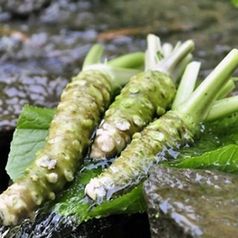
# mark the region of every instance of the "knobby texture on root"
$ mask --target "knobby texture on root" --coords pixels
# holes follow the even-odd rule
[[[63,91],[56,113],[51,123],[48,136],[46,139],[45,147],[37,153],[35,159],[25,172],[26,173],[4,192],[0,196],[0,217],[3,225],[11,225],[19,223],[23,219],[31,216],[36,208],[44,203],[45,201],[54,199],[56,195],[64,186],[68,182],[73,181],[75,172],[79,166],[84,155],[90,143],[91,136],[95,128],[98,124],[102,115],[109,104],[111,99],[111,93],[112,87],[110,79],[107,75],[99,71],[94,70],[83,71],[71,81]]]
[[[90,180],[85,189],[85,192],[94,200],[98,199],[99,201],[105,198],[109,199],[112,195],[114,193],[133,184],[137,184],[146,176],[149,169],[152,165],[166,159],[166,154],[169,153],[169,150],[179,148],[185,144],[193,141],[194,136],[199,129],[198,125],[193,123],[187,115],[182,115],[176,111],[168,111],[168,112],[156,120],[152,122],[143,130],[133,135],[131,143],[124,149],[119,157],[105,170],[97,177]]]
[[[141,131],[156,115],[159,116],[165,113],[175,96],[176,90],[175,86],[171,78],[167,74],[157,71],[148,70],[148,71],[140,73],[132,77],[126,86],[122,89],[121,93],[117,96],[106,112],[103,120],[96,132],[96,135],[92,147],[90,157],[95,158],[113,157],[122,151],[131,140],[132,135],[136,132]]]

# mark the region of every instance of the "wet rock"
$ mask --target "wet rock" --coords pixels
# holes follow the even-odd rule
[[[14,128],[17,120],[21,112],[23,105],[28,104],[43,107],[55,107],[58,103],[61,94],[63,89],[69,80],[62,77],[56,77],[53,75],[41,74],[37,74],[23,72],[23,70],[13,66],[9,66],[9,71],[5,64],[4,70],[0,70],[0,86],[1,90],[0,105],[0,131],[10,127]],[[20,70],[19,74],[17,74],[17,70]]]
[[[158,165],[152,168],[149,178],[144,184],[144,191],[146,199],[148,203],[148,214],[150,222],[151,237],[154,238],[192,238],[204,237],[215,238],[219,237],[228,238],[236,237],[238,230],[238,223],[237,219],[238,209],[238,192],[237,188],[238,184],[237,175],[227,174],[214,171],[166,168]]]
[[[90,47],[88,44],[80,46],[76,45],[72,38],[71,47],[67,49],[63,46],[66,42],[67,34],[59,35],[52,38],[45,33],[35,34],[26,38],[17,36],[11,31],[11,35],[0,38],[0,62],[1,66],[0,71],[0,131],[9,127],[15,127],[17,119],[21,112],[22,107],[27,104],[44,107],[55,107],[58,103],[61,94],[63,89],[69,80],[81,70],[80,67],[84,58]],[[76,39],[77,35],[73,38]]]
[[[38,11],[51,2],[50,0],[1,0],[0,3],[3,8],[12,13],[17,15],[26,16],[34,12]]]
[[[45,9],[40,13],[39,20],[42,22],[49,24],[66,24],[72,28],[73,27],[85,27],[94,24],[95,18],[95,17],[92,12],[87,10],[94,4],[96,4],[89,1],[81,1],[61,0],[53,0],[51,4]]]

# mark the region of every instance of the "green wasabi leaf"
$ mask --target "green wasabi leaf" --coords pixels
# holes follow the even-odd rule
[[[50,122],[52,120],[55,110],[53,109],[39,108],[27,105],[23,109],[20,117],[18,121],[16,130],[14,132],[13,139],[11,143],[11,148],[6,166],[6,170],[8,174],[13,181],[22,176],[26,168],[27,168],[34,158],[35,153],[44,146],[45,142],[45,138],[47,135]]]
[[[97,206],[88,213],[88,218],[101,217],[109,216],[110,215],[114,214],[127,213],[129,214],[141,212],[145,212],[147,207],[142,191],[142,184],[140,184],[131,191],[120,197],[116,198],[112,200],[106,201],[103,203]]]
[[[207,152],[200,156],[196,156],[189,158],[177,163],[171,163],[170,166],[181,168],[205,169],[217,169],[225,172],[234,173],[238,173],[238,145],[232,144],[231,144],[215,150]]]
[[[55,109],[48,108],[44,108],[36,107],[28,105],[25,105],[23,108],[22,112],[18,120],[17,127],[17,129],[31,129],[48,130],[50,125],[50,123],[53,118],[55,111]]]
[[[93,163],[88,163],[90,164],[84,166],[82,170],[77,173],[75,180],[72,184],[57,197],[54,201],[50,202],[44,207],[41,210],[45,212],[49,212],[53,211],[57,214],[68,216],[73,215],[76,219],[79,225],[82,221],[86,221],[90,219],[95,218],[105,217],[114,214],[127,213],[146,212],[146,204],[143,196],[142,189],[142,184],[136,187],[129,192],[112,200],[105,201],[100,204],[97,204],[91,200],[86,196],[84,191],[85,185],[89,182],[90,178],[98,175],[106,165],[107,161],[103,161],[98,163],[97,165],[93,165]]]
[[[212,122],[204,123],[204,128],[202,132],[195,141],[193,145],[191,146],[185,147],[179,151],[179,154],[177,158],[179,160],[185,159],[190,157],[199,156],[206,152],[215,150],[223,147],[230,144],[237,144],[238,146],[238,115],[237,113],[227,117],[226,117],[217,121]]]
[[[238,114],[234,114],[230,116],[218,121],[207,123],[204,126],[205,128],[200,138],[196,140],[193,146],[185,148],[181,150],[179,155],[176,160],[164,164],[165,166],[169,166],[181,168],[206,169],[217,169],[226,172],[238,172]]]
[[[18,178],[22,176],[25,170],[30,164],[34,158],[34,154],[41,148],[43,148],[48,131],[46,130],[24,129],[15,129],[17,130],[14,133],[14,137],[16,138],[12,141],[11,146],[11,150],[9,154],[9,158],[7,162],[6,169],[7,172],[11,179],[14,181]]]

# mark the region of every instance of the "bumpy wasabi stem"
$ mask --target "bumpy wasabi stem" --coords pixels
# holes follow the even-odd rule
[[[96,136],[92,145],[90,157],[95,158],[111,157],[120,152],[130,141],[132,136],[135,132],[139,131],[147,125],[157,113],[157,115],[162,115],[171,103],[175,94],[175,87],[170,77],[164,73],[153,71],[147,71],[136,75],[130,79],[130,83],[125,86],[106,112],[103,120],[96,132]]]
[[[78,75],[67,86],[64,90],[54,118],[51,123],[48,138],[47,136],[45,147],[37,153],[34,161],[25,172],[24,176],[19,179],[4,192],[0,196],[0,217],[4,225],[10,225],[19,223],[23,218],[31,216],[32,212],[39,206],[43,204],[46,200],[51,200],[55,198],[55,194],[63,188],[66,183],[72,181],[76,170],[82,161],[83,155],[90,143],[90,138],[93,131],[99,122],[104,111],[109,104],[111,99],[111,84],[109,76],[99,71],[83,71]]]
[[[150,167],[155,163],[166,159],[166,154],[170,153],[172,149],[177,149],[186,143],[192,142],[194,137],[200,128],[200,123],[207,117],[203,115],[203,112],[210,108],[217,96],[220,87],[229,80],[230,76],[238,66],[238,50],[232,50],[228,55],[202,83],[191,95],[185,102],[181,104],[175,109],[169,111],[158,119],[152,122],[139,133],[135,133],[130,144],[126,147],[118,158],[96,178],[92,178],[85,188],[86,194],[93,199],[100,201],[105,198],[109,199],[115,192],[139,183],[143,179],[145,178]],[[198,97],[201,101],[196,101]]]
[[[18,179],[5,191],[0,196],[0,225],[14,225],[20,222],[23,218],[31,217],[35,210],[45,202],[54,199],[57,193],[64,187],[66,183],[73,180],[75,172],[81,163],[87,149],[90,143],[90,139],[103,114],[110,103],[112,98],[115,80],[111,78],[104,69],[102,70],[84,70],[75,77],[72,80],[63,91],[54,117],[50,125],[49,131],[44,148],[37,152],[34,160],[31,165],[27,168],[24,175]],[[86,61],[85,65],[98,61],[98,53],[101,57],[102,50],[98,47],[92,49],[95,55],[94,59],[92,58],[93,54],[90,53]]]
[[[165,112],[171,104],[176,92],[175,81],[167,74],[179,64],[178,59],[182,60],[184,58],[193,50],[194,46],[193,42],[189,41],[182,44],[174,51],[174,55],[169,55],[170,62],[166,60],[166,67],[170,70],[166,73],[157,70],[160,66],[160,60],[164,62],[162,59],[163,52],[159,51],[162,49],[159,38],[149,34],[148,39],[148,47],[146,53],[146,70],[132,77],[128,83],[122,90],[119,96],[117,96],[106,112],[104,118],[96,132],[96,135],[91,150],[90,157],[98,159],[115,156],[122,151],[131,140],[132,136],[135,132],[141,131],[155,116],[160,116],[165,113]]]

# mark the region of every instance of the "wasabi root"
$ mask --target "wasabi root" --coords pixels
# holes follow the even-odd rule
[[[51,200],[55,198],[57,192],[61,190],[66,183],[74,180],[74,174],[79,165],[83,155],[89,144],[92,133],[98,123],[103,112],[110,102],[111,96],[111,85],[109,76],[99,71],[82,71],[78,76],[74,78],[72,82],[68,84],[61,96],[61,101],[58,106],[56,114],[51,124],[45,147],[37,153],[34,161],[25,172],[24,176],[16,181],[4,192],[0,196],[0,213],[1,223],[5,225],[10,225],[19,223],[23,218],[32,216],[32,212],[39,206],[43,204],[46,200]]]
[[[186,58],[194,48],[194,43],[190,40],[185,42],[178,47],[174,51],[167,53],[165,59],[163,56],[163,51],[158,37],[150,34],[147,39],[148,45],[146,55],[147,56],[146,61],[145,71],[133,76],[115,99],[106,112],[104,117],[96,133],[91,149],[90,158],[99,159],[107,157],[113,157],[118,155],[127,145],[131,140],[133,134],[140,131],[150,122],[156,117],[163,115],[172,103],[176,92],[176,76],[171,77],[172,72],[182,65],[178,63]]]
[[[108,72],[102,64],[102,69],[87,69],[80,72],[66,87],[63,91],[54,117],[50,125],[49,132],[44,148],[36,153],[35,159],[32,163],[26,170],[23,176],[18,179],[5,191],[0,196],[0,225],[14,225],[19,223],[25,218],[32,217],[36,208],[40,206],[48,200],[53,200],[58,192],[64,187],[67,182],[71,182],[77,169],[82,163],[83,157],[90,143],[92,134],[96,127],[99,123],[101,118],[112,99],[113,91],[122,82],[118,82],[110,76],[112,71]],[[98,63],[98,57],[101,56],[101,47],[96,44],[89,53],[85,60],[85,67],[92,63]]]
[[[139,133],[135,133],[130,144],[124,149],[119,157],[115,159],[113,163],[98,176],[91,179],[85,188],[86,194],[94,200],[101,201],[104,199],[110,199],[113,194],[118,191],[122,192],[122,190],[137,184],[146,178],[147,173],[149,169],[154,163],[166,160],[166,154],[168,154],[174,149],[179,148],[187,143],[192,143],[196,134],[200,132],[200,125],[208,117],[210,109],[219,95],[220,90],[230,78],[230,76],[238,66],[238,50],[234,49],[220,63],[188,98],[176,107],[166,113],[158,119],[152,122]],[[222,116],[227,115],[225,110]],[[222,111],[222,108],[217,109]]]

